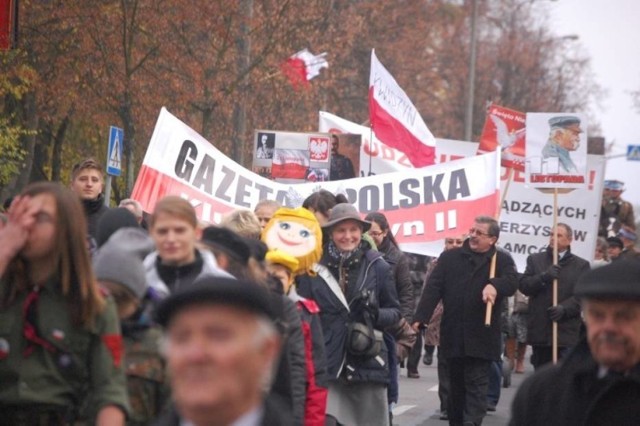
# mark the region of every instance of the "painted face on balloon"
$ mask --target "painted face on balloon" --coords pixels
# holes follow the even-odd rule
[[[294,221],[277,221],[268,230],[266,235],[265,242],[270,249],[280,249],[289,254],[295,257],[302,257],[314,250],[316,245],[316,235],[309,229],[303,225]]]

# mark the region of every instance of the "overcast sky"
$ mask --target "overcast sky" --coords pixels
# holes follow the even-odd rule
[[[640,113],[634,109],[629,91],[640,90],[640,0],[558,0],[547,5],[551,14],[550,25],[558,36],[578,35],[581,46],[591,57],[593,70],[598,83],[608,91],[608,96],[602,102],[603,110],[595,109],[607,144],[614,141],[613,155],[625,153],[628,145],[640,145]],[[608,159],[605,177],[609,179],[618,179],[625,182],[626,190],[622,197],[640,207],[640,161],[636,162],[628,161],[624,158]],[[637,220],[640,212],[636,212]]]

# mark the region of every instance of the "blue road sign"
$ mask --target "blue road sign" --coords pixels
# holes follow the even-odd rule
[[[123,142],[124,134],[123,130],[112,125],[110,128],[109,136],[107,160],[107,174],[114,176],[121,176],[122,162]]]
[[[634,161],[640,161],[640,145],[628,145],[627,154],[627,160]]]

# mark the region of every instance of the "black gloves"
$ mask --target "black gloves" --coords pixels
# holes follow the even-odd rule
[[[549,284],[553,282],[553,280],[557,278],[561,269],[561,265],[551,265],[546,271],[541,274],[541,279],[544,284]]]
[[[557,322],[561,321],[564,318],[565,314],[565,310],[564,306],[560,305],[556,305],[558,306],[553,306],[547,309],[548,314],[551,320]]]

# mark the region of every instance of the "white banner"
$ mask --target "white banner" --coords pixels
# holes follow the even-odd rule
[[[387,217],[400,244],[408,251],[429,255],[437,255],[442,251],[442,238],[458,235],[471,227],[474,217],[480,214],[495,216],[498,203],[499,157],[495,152],[414,170],[409,174],[401,172],[323,183],[321,188],[334,192],[343,192],[362,215],[375,211],[383,211]],[[290,207],[299,206],[306,197],[320,186],[312,183],[287,185],[266,179],[244,168],[227,157],[197,133],[163,108],[159,117],[133,191],[132,197],[141,203],[145,211],[150,212],[160,198],[172,194],[188,199],[194,206],[200,219],[212,223],[218,223],[223,213],[237,208],[252,209],[261,199],[274,199]]]
[[[499,244],[511,253],[520,272],[524,272],[527,255],[543,250],[548,245],[553,223],[553,194],[540,191],[526,186],[524,173],[514,170],[507,191],[506,198],[503,202],[500,217],[501,232]],[[588,184],[585,189],[578,189],[558,196],[558,222],[568,224],[573,230],[573,241],[570,247],[573,253],[589,261],[593,259],[595,248],[605,165],[605,161],[603,155],[588,155],[587,168]],[[506,186],[507,170],[502,168],[502,191]]]

